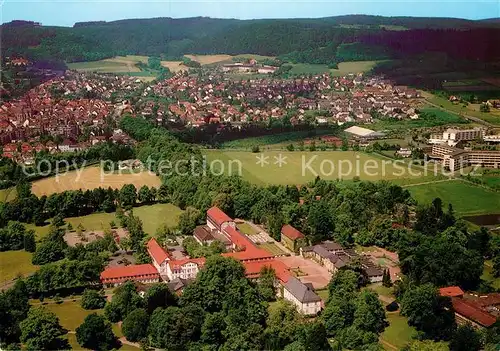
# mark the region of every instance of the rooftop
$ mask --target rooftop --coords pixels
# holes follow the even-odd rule
[[[167,258],[171,258],[168,252],[159,245],[155,238],[151,238],[148,242],[147,245],[147,249],[150,255],[156,262],[159,265],[164,262]]]
[[[292,276],[285,285],[285,289],[293,295],[299,302],[304,303],[318,302],[322,300],[311,288],[311,287],[306,285],[296,278]]]
[[[108,268],[103,271],[100,276],[101,280],[114,279],[121,279],[134,278],[149,275],[157,275],[159,278],[159,273],[153,265],[149,264],[143,264],[139,265],[133,265],[116,267]]]

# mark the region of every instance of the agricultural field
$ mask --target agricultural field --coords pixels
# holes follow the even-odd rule
[[[216,150],[206,150],[207,164],[215,174],[220,173],[240,175],[247,180],[256,184],[304,184],[315,179],[317,175],[326,180],[345,179],[349,180],[358,177],[362,180],[395,180],[400,179],[417,181],[423,174],[423,169],[412,167],[411,172],[406,164],[385,158],[375,154],[367,154],[362,152],[346,151],[293,152],[285,151],[266,151],[262,153],[254,153],[242,151]],[[258,157],[264,157],[265,165],[259,164]],[[280,155],[283,163],[279,166]]]
[[[135,64],[140,63],[148,64],[148,56],[128,55],[126,56],[119,56],[112,58],[96,61],[69,63],[67,64],[68,68],[74,70],[82,72],[112,73],[136,77],[144,81],[150,81],[155,79],[156,77],[153,72],[143,71]]]
[[[198,62],[202,65],[207,65],[216,63],[224,61],[231,60],[233,56],[224,54],[220,54],[222,55],[186,55],[184,56],[194,61]]]
[[[475,117],[497,126],[500,126],[500,109],[492,109],[489,113],[485,113],[478,111],[476,106],[472,104],[465,106],[465,108],[463,104],[455,104],[444,98],[439,96],[434,95],[428,92],[421,92],[421,94],[425,99],[431,103],[458,114],[465,114],[470,116]]]
[[[369,72],[377,65],[378,61],[355,61],[353,62],[342,62],[338,64],[338,69],[331,69],[330,72],[335,76],[343,76],[347,74],[354,73]]]
[[[39,268],[31,263],[32,257],[32,253],[27,252],[23,250],[21,251],[12,251],[0,252],[0,288],[7,283],[19,276],[26,276],[32,274]]]
[[[176,73],[181,71],[185,71],[188,70],[188,67],[187,67],[182,64],[182,61],[161,61],[161,65],[164,67],[168,68],[172,73]]]
[[[155,204],[145,206],[135,207],[133,210],[134,215],[140,218],[143,223],[143,228],[146,234],[154,235],[157,229],[165,224],[172,228],[177,226],[179,217],[183,210],[171,204]],[[65,218],[66,223],[71,223],[74,229],[81,224],[86,231],[101,231],[109,227],[109,223],[113,221],[118,225],[118,221],[115,213],[95,213],[90,215],[78,217]],[[33,224],[28,224],[25,228],[34,230],[38,239],[45,237],[49,231],[49,225],[35,227]]]
[[[421,112],[435,115],[432,117],[420,116],[420,118],[415,120],[407,119],[409,120],[380,120],[374,123],[367,125],[368,128],[375,130],[407,131],[408,130],[418,128],[427,128],[455,124],[468,124],[470,122],[456,114],[450,113],[434,107],[428,107],[420,109]]]
[[[0,189],[0,203],[3,202],[8,202],[13,200],[17,197],[17,193],[15,188],[13,186],[12,188],[2,189]]]
[[[459,180],[453,180],[449,181],[410,186],[406,187],[415,199],[421,203],[429,203],[434,199],[438,197],[442,199],[444,206],[448,206],[448,202],[452,204],[455,212],[460,215],[494,214],[499,212],[500,206],[500,193],[474,185],[474,184]]]
[[[127,174],[117,174],[102,172],[100,167],[88,167],[81,170],[67,172],[60,175],[35,181],[32,184],[32,191],[36,196],[48,195],[65,191],[82,189],[83,190],[94,189],[99,187],[106,188],[110,187],[114,189],[119,189],[126,184],[134,184],[138,190],[143,185],[158,187],[161,183],[159,178],[155,175],[148,172]]]

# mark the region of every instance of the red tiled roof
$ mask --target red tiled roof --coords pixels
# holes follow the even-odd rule
[[[156,262],[159,265],[164,262],[167,258],[171,258],[167,251],[162,248],[158,243],[155,238],[151,238],[148,242],[147,244],[147,248],[148,252],[150,255]]]
[[[125,279],[129,278],[131,279],[138,278],[142,276],[159,276],[159,274],[155,267],[151,264],[143,264],[139,265],[132,265],[120,267],[116,267],[108,268],[103,271],[100,276],[101,280],[118,279]]]
[[[207,212],[207,216],[211,218],[218,226],[222,225],[225,222],[229,222],[233,220],[230,217],[217,207],[211,207]]]
[[[456,297],[462,297],[464,294],[464,292],[460,287],[456,286],[452,286],[448,287],[440,288],[439,291],[441,296]]]
[[[254,261],[268,259],[273,257],[275,256],[271,254],[265,250],[257,248],[253,248],[243,251],[228,253],[223,253],[222,256],[227,257],[231,257],[237,260],[242,261]]]
[[[288,282],[290,275],[288,269],[284,263],[280,261],[274,260],[269,260],[265,261],[249,262],[244,262],[243,264],[245,268],[246,276],[251,279],[254,278],[258,278],[260,274],[261,269],[266,266],[274,269],[276,276],[280,281],[284,283]]]
[[[239,248],[243,250],[248,249],[252,247],[255,247],[255,244],[245,235],[240,232],[234,228],[229,226],[224,229],[224,231],[229,237],[229,238],[234,245]]]
[[[199,258],[189,258],[178,260],[169,261],[169,266],[173,269],[184,265],[188,263],[194,263],[201,267],[204,266],[206,259],[203,257]]]
[[[469,301],[456,297],[452,297],[452,301],[453,307],[456,313],[485,327],[489,327],[496,322],[496,318],[492,315],[480,309],[480,307]]]
[[[292,240],[297,240],[295,239],[303,238],[304,236],[302,233],[290,225],[286,224],[288,225],[284,225],[281,230],[281,233],[287,237]]]

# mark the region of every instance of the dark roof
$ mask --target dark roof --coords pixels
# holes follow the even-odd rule
[[[336,242],[326,241],[321,244],[326,250],[331,251],[336,251],[343,250],[343,248],[340,244]]]
[[[303,247],[300,249],[304,252],[309,252],[313,251],[313,248],[315,247],[311,246],[306,246],[308,247]]]
[[[214,238],[211,233],[209,228],[205,226],[197,226],[194,231],[194,233],[193,235],[199,240],[203,242],[208,241],[214,240]]]
[[[368,277],[382,276],[383,275],[383,271],[379,268],[375,266],[371,265],[364,267],[364,270]]]
[[[320,257],[325,258],[330,258],[333,254],[325,249],[324,247],[320,245],[317,245],[313,247],[313,252],[314,252],[320,256]]]
[[[302,303],[308,303],[321,301],[321,299],[311,288],[300,281],[294,277],[290,277],[288,281],[285,286],[285,289],[291,293],[295,298]]]
[[[176,278],[171,281],[167,283],[168,288],[173,292],[177,292],[177,291],[181,290],[188,285],[194,280],[192,279]]]

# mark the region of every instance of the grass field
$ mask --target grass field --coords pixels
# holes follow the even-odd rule
[[[202,65],[207,65],[223,61],[231,60],[233,56],[229,55],[221,54],[223,55],[185,55],[185,57],[198,62]]]
[[[18,276],[25,276],[29,275],[37,270],[39,266],[36,266],[31,263],[32,257],[32,253],[27,252],[23,250],[24,251],[12,251],[0,252],[0,287]]]
[[[166,223],[169,227],[174,227],[178,224],[178,220],[182,210],[171,204],[155,204],[152,205],[136,207],[133,209],[134,215],[139,217],[143,223],[143,229],[148,234],[154,235],[157,229]],[[87,230],[101,231],[102,230],[109,227],[110,220],[118,224],[118,222],[115,213],[95,213],[90,215],[78,217],[67,218],[64,220],[75,228],[80,224]],[[49,225],[42,226],[38,227],[28,223],[25,228],[35,230],[38,239],[45,237],[49,231]]]
[[[311,137],[319,137],[317,136],[332,134],[332,130],[326,129],[322,130],[318,128],[317,130],[288,132],[276,134],[262,136],[256,137],[252,137],[241,139],[231,141],[223,143],[223,148],[236,149],[244,149],[250,151],[253,146],[269,146],[271,145],[282,146],[283,148],[290,143],[296,142],[303,139]],[[277,145],[282,144],[284,145]]]
[[[396,347],[398,350],[401,349],[409,342],[413,339],[412,337],[416,334],[416,330],[408,325],[406,317],[401,316],[397,313],[388,313],[386,314],[389,325],[380,336],[380,339]]]
[[[176,73],[180,71],[184,71],[188,70],[188,67],[184,66],[181,61],[161,61],[161,65],[164,67],[168,68],[171,72]]]
[[[17,197],[17,193],[15,188],[10,188],[6,189],[0,189],[0,202],[8,202],[13,200]]]
[[[421,116],[419,119],[413,120],[410,119],[406,120],[381,120],[368,125],[368,128],[376,130],[406,130],[418,128],[426,128],[454,124],[467,124],[471,122],[455,114],[444,111],[437,108],[428,107],[421,109],[421,112],[432,113],[434,117],[425,117]]]
[[[494,214],[499,212],[500,208],[500,193],[496,192],[459,180],[452,181],[412,186],[407,188],[415,199],[421,203],[430,203],[433,199],[438,197],[442,199],[444,206],[451,202],[456,213],[460,215]]]
[[[494,289],[500,289],[500,278],[495,278],[492,273],[492,262],[490,259],[489,261],[485,261],[485,265],[484,267],[483,274],[480,278],[484,280],[491,283],[491,284]]]
[[[253,235],[258,234],[252,226],[247,223],[239,223],[238,225],[237,223],[237,228],[243,233],[250,236]]]
[[[109,174],[101,171],[101,167],[88,167],[81,170],[68,172],[55,177],[46,178],[32,182],[32,191],[36,196],[49,195],[55,193],[59,193],[68,190],[76,190],[80,189],[85,190],[90,189],[94,189],[99,187],[106,188],[110,187],[115,189],[119,189],[126,184],[134,184],[138,190],[143,185],[158,187],[161,184],[160,179],[155,175],[147,172],[132,174]]]
[[[361,73],[370,71],[379,61],[355,61],[353,62],[343,62],[338,65],[338,69],[331,69],[325,64],[310,64],[302,63],[292,64],[291,74],[312,74],[331,73],[335,76],[342,76],[353,73]]]
[[[266,151],[261,154],[241,151],[217,150],[205,150],[208,161],[207,165],[211,167],[215,174],[223,170],[225,174],[241,175],[247,180],[256,184],[304,184],[314,179],[318,175],[323,179],[331,180],[338,179],[352,179],[357,176],[362,180],[395,180],[400,179],[418,181],[421,175],[416,174],[417,170],[412,168],[414,174],[410,174],[407,166],[400,163],[395,164],[392,160],[387,159],[375,154],[368,154],[360,152],[346,151],[294,152],[282,151]],[[257,158],[263,156],[267,163],[262,167]],[[280,156],[286,163],[279,167],[278,161]]]
[[[432,94],[427,92],[421,92],[422,96],[428,101],[458,114],[465,114],[482,119],[483,120],[497,126],[500,126],[500,110],[493,109],[488,113],[483,113],[477,110],[473,104],[469,105],[465,107],[461,104],[455,104],[451,102],[446,99]]]
[[[265,250],[274,255],[286,255],[287,253],[282,250],[276,245],[273,243],[261,243],[263,244],[258,244],[258,246]]]
[[[102,315],[104,313],[103,309],[97,310],[86,310],[82,308],[79,301],[65,301],[59,304],[50,303],[42,306],[57,315],[59,319],[61,326],[71,332],[66,335],[73,350],[86,350],[77,343],[76,336],[74,333],[88,315],[95,313]],[[121,329],[117,323],[112,324],[113,332],[118,338],[123,336]],[[118,349],[122,351],[133,350],[139,350],[132,346],[124,344]]]

